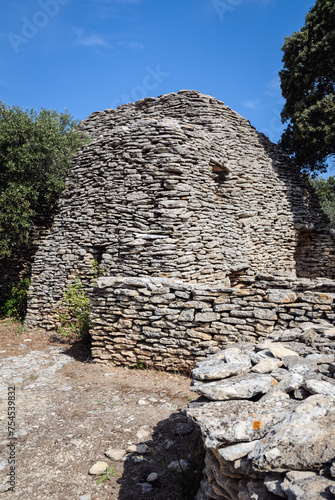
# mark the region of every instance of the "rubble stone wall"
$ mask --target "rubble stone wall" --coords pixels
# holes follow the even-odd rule
[[[209,354],[217,353],[226,342],[258,342],[268,335],[276,328],[283,330],[290,328],[298,328],[308,322],[316,322],[323,320],[331,322],[335,320],[335,294],[306,291],[295,291],[288,289],[270,289],[250,288],[242,289],[184,283],[178,280],[159,278],[99,278],[92,296],[92,352],[94,360],[105,362],[109,360],[118,365],[133,365],[142,361],[149,366],[171,370],[190,371],[198,361],[203,360]],[[326,347],[329,339],[315,339],[306,337],[306,342]]]
[[[81,126],[94,139],[76,153],[67,180],[67,188],[61,197],[52,229],[35,256],[26,324],[47,329],[54,328],[65,288],[79,275],[88,290],[94,273],[92,261],[96,260],[107,276],[140,276],[166,277],[192,283],[232,286],[252,283],[256,274],[260,272],[307,277],[335,277],[335,256],[334,241],[329,231],[327,217],[321,212],[316,196],[307,181],[266,137],[255,130],[249,122],[218,100],[195,91],[181,91],[156,98],[149,98],[111,110],[93,113]]]

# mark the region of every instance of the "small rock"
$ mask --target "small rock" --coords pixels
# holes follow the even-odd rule
[[[282,489],[281,484],[283,480],[283,476],[281,474],[275,473],[271,473],[266,476],[265,475],[264,483],[269,492],[280,497],[287,498],[287,496]]]
[[[335,338],[335,328],[330,328],[332,329],[328,329],[324,331],[324,336],[328,338]]]
[[[139,463],[144,461],[145,460],[143,456],[139,455],[133,455],[132,457],[131,455],[131,459],[136,463]]]
[[[141,406],[149,404],[149,403],[146,399],[142,398],[143,399],[138,400],[137,404]]]
[[[122,449],[117,449],[109,448],[105,453],[105,455],[109,458],[114,461],[121,461],[126,452]]]
[[[272,343],[267,346],[267,347],[274,357],[277,358],[281,359],[287,356],[300,356],[296,352],[283,346],[281,343]]]
[[[227,446],[218,450],[218,451],[222,458],[226,461],[234,461],[239,459],[247,455],[251,451],[252,451],[258,442],[258,440],[254,440],[256,441],[244,442],[238,443],[233,445]]]
[[[332,363],[334,360],[334,356],[333,354],[329,354],[313,353],[315,354],[310,354],[305,357],[305,360],[311,360],[317,363],[318,364],[325,364]]]
[[[147,482],[151,483],[152,482],[156,481],[158,478],[159,477],[157,473],[155,472],[153,472],[149,474],[147,478]]]
[[[289,356],[284,358],[284,366],[291,372],[298,373],[301,375],[308,375],[311,379],[310,375],[315,374],[314,370],[318,369],[316,361],[310,359],[302,358],[294,356]]]
[[[170,470],[172,470],[176,472],[181,472],[186,470],[189,469],[190,465],[188,462],[182,459],[180,461],[176,460],[169,463],[168,468]]]
[[[109,465],[105,462],[99,461],[93,465],[89,471],[89,474],[94,475],[99,475],[103,474],[106,470],[108,466]]]
[[[285,377],[277,384],[276,389],[280,390],[287,393],[298,389],[302,385],[304,380],[303,376],[297,373],[290,373]]]
[[[288,370],[287,370],[284,368],[279,368],[275,370],[270,374],[277,380],[280,381],[284,378],[289,374]]]
[[[266,374],[270,373],[280,367],[284,363],[280,360],[271,358],[267,358],[258,362],[252,369],[252,371],[261,374]]]
[[[306,399],[306,398],[310,396],[310,394],[307,390],[302,387],[300,387],[294,391],[294,398],[298,400]]]
[[[328,395],[334,397],[335,397],[335,385],[325,381],[315,380],[311,379],[313,380],[307,380],[304,384],[305,389],[309,391],[312,394],[321,394]]]
[[[144,454],[148,450],[148,446],[144,444],[131,444],[126,450],[127,453],[135,453]]]
[[[334,483],[327,478],[319,476],[312,472],[292,471],[287,473],[287,478],[283,481],[282,486],[283,491],[287,494],[289,499],[306,500],[329,499],[333,498],[330,488],[334,487]]]
[[[91,494],[85,494],[81,496],[78,500],[91,500]]]
[[[176,436],[179,435],[183,436],[191,433],[193,429],[193,427],[190,423],[184,422],[179,422],[174,426],[172,430],[172,434]]]
[[[142,493],[150,493],[152,489],[152,485],[149,483],[138,483],[140,484],[142,489]]]
[[[317,332],[312,328],[304,332],[303,336],[302,337],[303,340],[307,346],[314,346],[316,339],[317,341],[318,336]]]
[[[149,438],[150,434],[150,431],[148,430],[148,426],[142,426],[137,432],[137,437],[140,441],[144,441],[145,439]]]

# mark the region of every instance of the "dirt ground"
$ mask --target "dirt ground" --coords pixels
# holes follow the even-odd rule
[[[114,367],[91,362],[89,347],[78,343],[66,342],[50,334],[34,330],[24,330],[19,323],[3,320],[0,324],[0,492],[4,498],[27,500],[39,499],[70,500],[142,500],[146,499],[169,500],[189,500],[195,497],[203,466],[203,455],[199,431],[186,419],[182,411],[189,401],[197,398],[189,391],[190,377],[158,371]],[[89,474],[90,468],[99,461],[107,462],[110,474],[98,485],[98,476]],[[125,451],[124,458],[109,458],[104,454],[110,449],[119,449]],[[9,490],[9,479],[14,479],[15,491]],[[15,458],[11,478],[9,462]],[[16,429],[13,437],[8,430]]]

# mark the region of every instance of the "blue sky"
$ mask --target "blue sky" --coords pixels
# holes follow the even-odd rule
[[[109,108],[147,96],[155,96],[184,89],[195,89],[219,99],[251,121],[252,125],[275,141],[279,139],[282,129],[279,115],[283,105],[279,84],[278,73],[282,66],[282,46],[285,38],[304,25],[305,15],[314,4],[314,0],[89,0],[10,0],[3,3],[0,30],[0,99],[9,105],[17,105],[24,108],[69,110],[75,118],[84,119],[93,111]]]

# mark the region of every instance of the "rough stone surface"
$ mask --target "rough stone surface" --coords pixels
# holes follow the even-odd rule
[[[328,478],[318,476],[312,473],[289,472],[282,484],[282,488],[289,500],[320,500],[327,499],[331,500],[334,499],[334,481],[330,481]]]
[[[116,449],[110,448],[105,452],[106,456],[112,460],[116,461],[120,461],[125,455],[125,450],[121,449]]]
[[[106,470],[108,466],[108,464],[107,463],[102,461],[98,461],[90,468],[89,473],[89,474],[94,475],[99,475],[103,474]]]
[[[273,372],[276,369],[283,365],[282,361],[269,358],[259,361],[254,367],[253,365],[252,371],[257,373],[264,374]]]
[[[93,140],[79,150],[74,159],[67,180],[67,188],[61,197],[51,231],[43,241],[34,259],[30,297],[26,322],[47,329],[54,327],[65,289],[78,275],[83,281],[86,289],[90,293],[95,273],[92,262],[95,258],[99,269],[107,276],[140,277],[165,277],[191,283],[232,286],[254,284],[256,279],[265,284],[271,279],[285,287],[290,279],[297,281],[317,277],[335,278],[334,240],[329,231],[328,220],[320,209],[316,196],[305,177],[301,175],[275,145],[251,126],[249,122],[216,99],[196,91],[185,91],[146,99],[111,110],[94,113],[80,125]],[[295,302],[296,291],[282,290],[269,294],[270,308],[253,308],[252,316],[260,322],[279,321],[289,315],[294,322],[298,318],[288,305]],[[183,323],[195,320],[203,326],[216,321],[222,314],[222,302],[217,304],[219,310],[207,310],[206,306],[196,311],[186,309],[174,311]],[[136,306],[136,291],[131,287],[119,297],[119,302]],[[244,316],[230,311],[230,324],[237,328],[248,323]],[[155,303],[165,309],[173,299],[167,290]],[[306,290],[302,298],[312,312],[316,298]],[[326,313],[333,300],[320,296],[316,303]],[[198,299],[206,303],[209,294]]]
[[[238,351],[242,342],[254,343],[269,335],[266,343],[267,351],[259,351],[253,355],[260,361],[265,357],[271,365],[279,362],[297,364],[294,372],[314,370],[318,360],[307,359],[299,360],[299,354],[307,353],[309,344],[301,342],[306,315],[315,321],[315,353],[327,355],[331,341],[324,335],[329,327],[328,310],[318,308],[321,292],[310,293],[309,299],[314,298],[315,305],[301,301],[300,293],[295,294],[296,302],[282,305],[271,303],[265,290],[253,287],[241,289],[215,285],[202,285],[173,279],[153,277],[104,277],[98,279],[92,295],[92,354],[97,361],[110,362],[117,365],[135,365],[139,362],[168,370],[190,371],[196,363],[217,352],[229,342],[239,342],[225,356],[232,358],[228,361],[224,358],[212,364],[212,357],[194,373],[197,378],[204,380],[212,380],[242,373],[250,368],[250,363],[243,352]],[[284,311],[294,309],[296,315],[293,326],[291,320],[278,319],[268,320],[264,323],[254,315],[255,310],[273,310],[274,307],[279,315]],[[198,314],[207,314],[207,322],[198,321]],[[192,312],[186,322],[184,311]],[[287,349],[286,342],[291,341],[292,348]],[[278,360],[274,359],[271,350],[278,356]],[[328,299],[333,300],[333,294],[327,294]]]
[[[250,359],[251,367],[242,375],[232,375],[213,381],[199,380],[199,374],[209,366],[214,371],[215,361],[219,367],[231,346],[200,364],[194,371],[192,387],[203,398],[190,404],[186,413],[200,426],[206,451],[204,477],[196,500],[236,500],[273,499],[280,498],[318,500],[332,497],[335,487],[334,473],[335,439],[333,430],[335,425],[335,400],[333,372],[328,368],[333,360],[333,353],[321,354],[310,345],[302,356],[295,352],[299,346],[294,340],[275,344],[269,339],[248,348],[236,346],[233,351]],[[257,387],[257,377],[271,381],[262,385],[264,395],[251,391],[244,391],[245,387]],[[271,359],[273,371],[266,375],[255,373],[254,368],[265,362],[270,366]],[[238,401],[235,389],[242,383],[243,387]],[[296,336],[296,332],[286,335],[287,339]],[[222,401],[222,390],[226,399]],[[320,331],[320,324],[314,327]],[[237,361],[232,358],[232,365]],[[280,377],[275,377],[279,371]]]
[[[240,373],[247,370],[252,366],[249,357],[240,353],[237,349],[225,351],[225,356],[219,361],[216,359],[212,359],[207,362],[201,363],[201,367],[194,369],[192,373],[194,378],[201,380],[223,379]]]
[[[259,394],[267,393],[277,382],[274,378],[268,375],[262,375],[253,373],[245,376],[242,375],[216,382],[203,383],[196,381],[191,389],[211,400],[223,401],[233,399],[249,399]]]

